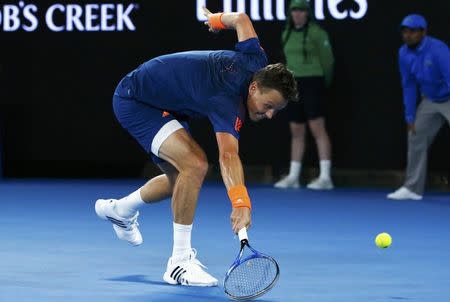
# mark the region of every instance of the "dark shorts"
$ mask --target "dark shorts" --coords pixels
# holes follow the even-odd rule
[[[324,116],[325,112],[325,99],[324,101],[325,85],[324,78],[319,76],[320,77],[307,77],[297,78],[297,82],[299,94],[299,98],[298,102],[290,102],[287,109],[290,122],[301,123],[306,123],[306,121],[315,119]]]
[[[183,128],[189,131],[187,121],[179,121],[171,114],[160,109],[141,102],[137,101],[132,98],[122,97],[116,92],[113,97],[113,107],[116,118],[122,126],[141,146],[146,152],[150,154],[154,164],[166,162],[157,156],[161,145],[171,134],[179,129]]]

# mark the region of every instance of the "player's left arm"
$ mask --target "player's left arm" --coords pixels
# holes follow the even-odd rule
[[[239,144],[238,139],[229,133],[223,132],[217,132],[216,135],[219,151],[219,160],[222,177],[232,203],[233,209],[230,217],[233,231],[236,233],[241,229],[245,227],[250,227],[251,223],[251,206],[250,201],[244,181],[244,174],[242,164],[239,155]]]
[[[247,40],[251,38],[257,38],[257,34],[249,17],[244,13],[212,13],[205,7],[203,7],[204,15],[209,19],[205,23],[209,28],[210,31],[214,32],[225,29],[232,29],[236,30],[239,42]]]

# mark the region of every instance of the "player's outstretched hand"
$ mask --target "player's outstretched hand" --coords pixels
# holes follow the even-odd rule
[[[204,24],[209,27],[209,31],[215,33],[219,32],[217,31],[219,30],[214,30],[209,22],[209,19],[210,15],[214,14],[210,11],[204,6],[202,7],[204,16],[208,19],[208,21],[205,21]]]
[[[251,225],[251,211],[249,208],[245,207],[240,207],[242,208],[233,208],[230,218],[232,227],[234,233],[238,233],[238,231],[245,227],[248,229]]]

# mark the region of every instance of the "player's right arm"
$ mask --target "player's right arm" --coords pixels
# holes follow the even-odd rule
[[[209,30],[214,32],[218,31],[222,29],[232,29],[236,30],[239,42],[247,40],[251,38],[257,38],[257,34],[249,17],[244,13],[212,13],[205,7],[203,7],[204,15],[209,19],[204,23],[210,28]]]
[[[249,228],[251,224],[251,203],[244,182],[244,176],[242,164],[238,152],[239,146],[238,139],[229,133],[221,132],[217,132],[216,135],[219,151],[219,160],[222,177],[232,204],[233,209],[230,217],[233,231],[236,233],[241,229],[245,227]]]

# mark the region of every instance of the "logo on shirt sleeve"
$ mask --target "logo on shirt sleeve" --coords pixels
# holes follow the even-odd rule
[[[166,111],[163,111],[162,116],[162,117],[166,117],[170,115],[170,113]]]
[[[240,132],[240,130],[243,124],[242,120],[238,117],[237,117],[235,122],[235,126],[234,127],[235,131]]]

